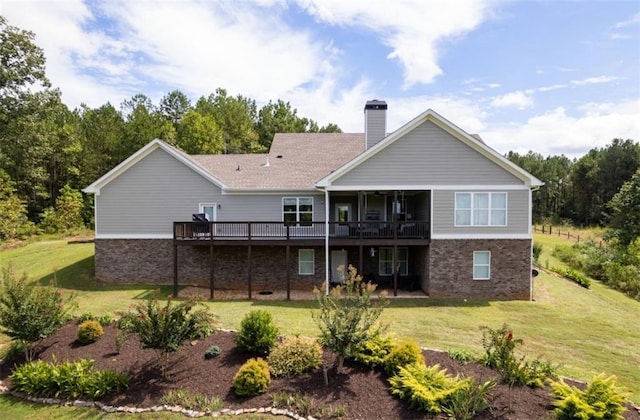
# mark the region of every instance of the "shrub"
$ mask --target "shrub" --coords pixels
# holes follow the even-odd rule
[[[213,345],[206,350],[204,355],[205,359],[211,359],[217,357],[221,352],[221,350],[219,346],[215,345]]]
[[[538,243],[534,241],[532,249],[533,260],[537,262],[539,262],[539,259],[543,251],[543,245]]]
[[[307,337],[292,336],[288,336],[280,343],[275,346],[268,357],[268,362],[271,373],[275,376],[293,376],[319,367],[322,362],[322,349],[316,339]]]
[[[413,364],[424,364],[424,360],[421,349],[419,347],[414,341],[406,340],[398,343],[394,346],[384,360],[384,369],[387,375],[391,376],[397,373],[401,367]]]
[[[622,419],[622,413],[626,410],[625,406],[629,393],[615,384],[616,380],[615,376],[606,377],[602,374],[594,377],[592,381],[584,391],[569,385],[561,380],[557,382],[552,381],[551,386],[556,400],[552,403],[555,407],[554,412],[557,418],[561,420],[578,419]]]
[[[142,348],[150,348],[158,350],[162,356],[161,370],[164,378],[169,353],[176,351],[185,340],[200,338],[207,332],[212,331],[217,327],[217,318],[209,313],[207,308],[193,310],[197,304],[195,300],[188,300],[174,305],[170,295],[165,305],[161,309],[156,298],[147,299],[146,303],[135,304],[132,310],[121,315],[118,325],[123,331],[116,339],[117,348],[120,349],[125,340],[132,335],[138,335]]]
[[[85,321],[92,320],[96,320],[96,316],[94,315],[90,312],[84,312],[78,317],[77,322],[79,324]]]
[[[101,325],[98,321],[94,320],[88,320],[81,323],[78,328],[78,334],[77,339],[79,343],[83,345],[90,344],[95,342],[102,337],[104,333],[103,329]]]
[[[244,352],[265,355],[269,353],[275,342],[278,332],[278,328],[274,325],[272,314],[264,310],[254,310],[247,313],[242,320],[239,332],[236,339],[236,343],[239,349]]]
[[[555,377],[556,373],[557,367],[548,362],[537,359],[529,361],[524,357],[517,359],[514,353],[516,345],[523,344],[523,340],[513,338],[513,333],[505,323],[501,329],[496,330],[486,327],[480,327],[483,331],[482,345],[486,351],[481,361],[487,366],[496,370],[501,373],[504,382],[512,386],[520,386],[525,385],[535,387],[542,387],[547,379]]]
[[[442,413],[446,408],[451,407],[454,400],[463,396],[453,397],[458,393],[469,392],[468,390],[473,384],[472,379],[462,379],[450,375],[438,365],[428,367],[423,364],[410,364],[400,368],[397,374],[389,379],[391,393],[408,402],[412,408],[431,414]]]
[[[180,389],[175,391],[171,390],[162,397],[162,402],[167,405],[176,406],[180,406],[186,409],[204,411],[216,411],[222,409],[223,405],[222,401],[217,396],[210,397],[204,394],[198,393],[192,393],[188,390]]]
[[[564,277],[568,278],[576,283],[581,286],[588,289],[590,286],[590,280],[582,274],[576,271],[569,268],[568,268],[563,273]]]
[[[477,384],[472,378],[466,387],[462,387],[456,392],[454,392],[448,402],[443,407],[443,411],[449,418],[459,420],[471,420],[477,415],[489,409],[490,405],[488,399],[488,392],[495,387],[495,383],[491,381],[487,381],[481,384]]]
[[[396,344],[393,338],[389,336],[377,335],[373,337],[357,346],[353,355],[354,360],[364,365],[372,368],[378,366],[383,366],[385,359]]]
[[[234,391],[236,395],[245,397],[254,396],[266,392],[270,383],[271,378],[270,377],[269,367],[266,361],[261,358],[252,358],[242,365],[234,377],[233,380]]]
[[[17,367],[11,375],[12,386],[14,391],[23,392],[29,395],[44,397],[86,398],[95,399],[123,391],[128,387],[129,376],[111,371],[93,371],[93,360],[83,359],[74,362],[67,362],[57,365],[39,360],[25,363]]]
[[[470,351],[462,349],[450,349],[447,353],[451,359],[463,363],[472,362],[470,361],[476,360],[474,356]]]
[[[74,298],[73,294],[64,299],[61,291],[52,286],[41,287],[28,281],[25,275],[18,279],[10,269],[3,269],[0,287],[0,320],[1,332],[16,340],[23,342],[25,350],[25,356],[27,360],[32,360],[33,356],[30,344],[48,336],[54,332],[70,319],[71,303]]]
[[[279,392],[273,395],[273,399],[272,406],[276,408],[284,408],[296,413],[302,417],[311,418],[339,418],[345,416],[345,409],[343,405],[339,405],[335,407],[318,402],[308,396],[297,393],[293,394],[286,392]]]
[[[103,327],[111,325],[114,320],[114,319],[113,315],[107,314],[101,316],[97,319],[98,321]]]
[[[320,343],[338,355],[338,373],[342,370],[344,359],[353,356],[357,348],[363,343],[381,333],[382,328],[378,322],[384,308],[388,302],[384,294],[380,294],[378,299],[372,299],[377,286],[369,282],[365,283],[354,267],[349,265],[346,275],[343,267],[340,272],[344,275],[344,285],[335,286],[328,295],[318,290],[313,291],[317,297],[320,308],[319,312],[314,312],[313,316],[318,324],[320,331]]]

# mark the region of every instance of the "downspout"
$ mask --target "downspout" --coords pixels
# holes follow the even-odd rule
[[[326,295],[330,294],[329,293],[329,286],[330,282],[329,275],[329,269],[330,265],[329,256],[329,210],[330,206],[329,199],[329,193],[328,189],[325,189],[325,290]]]
[[[529,187],[529,215],[528,219],[529,225],[528,227],[529,231],[529,235],[531,239],[531,250],[530,261],[533,262],[533,244],[532,221],[532,194],[533,190]],[[534,301],[534,286],[533,281],[534,281],[532,269],[533,268],[529,267],[530,285],[530,301]]]

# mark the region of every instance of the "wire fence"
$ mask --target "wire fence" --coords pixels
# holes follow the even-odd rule
[[[593,238],[593,235],[587,235],[583,233],[581,237],[580,232],[573,232],[565,228],[563,232],[562,227],[550,225],[543,225],[545,224],[539,226],[533,225],[533,231],[539,233],[545,234],[554,235],[578,242],[578,243],[582,240],[592,239],[596,242],[602,247],[602,240],[597,239]]]

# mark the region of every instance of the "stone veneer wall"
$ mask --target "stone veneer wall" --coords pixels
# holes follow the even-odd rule
[[[428,292],[431,297],[515,299],[527,300],[531,299],[531,240],[477,239],[479,240],[432,240],[427,258],[429,262],[429,275]],[[491,280],[473,280],[473,251],[491,251]]]
[[[95,244],[95,265],[96,279],[103,282],[118,283],[173,284],[173,247],[171,239],[96,239]],[[286,268],[286,247],[252,246],[251,258],[252,290],[256,292],[263,290],[286,290],[286,269],[290,272],[291,290],[310,290],[315,286],[320,286],[325,278],[324,247],[315,247],[315,275],[298,275],[298,247],[290,246],[290,264]],[[248,286],[248,252],[246,246],[214,246],[214,288],[219,289],[229,289],[246,290]],[[178,280],[180,285],[196,285],[208,287],[210,277],[209,246],[178,246]]]

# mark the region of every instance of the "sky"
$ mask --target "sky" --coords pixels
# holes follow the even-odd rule
[[[563,154],[571,158],[583,156],[589,149],[608,146],[613,138],[640,140],[640,2],[636,0],[575,1],[571,0],[235,0],[107,0],[0,0],[0,13],[12,25],[35,32],[35,43],[45,51],[47,74],[53,86],[61,89],[63,101],[72,109],[83,104],[96,108],[109,102],[117,107],[135,94],[144,93],[157,104],[164,95],[178,88],[194,102],[219,88],[254,99],[258,106],[280,99],[289,102],[298,114],[323,124],[336,123],[346,132],[363,132],[363,106],[368,99],[384,100],[388,103],[387,130],[392,132],[429,108],[467,132],[480,134],[486,143],[501,153],[534,151],[545,156]]]

